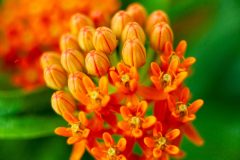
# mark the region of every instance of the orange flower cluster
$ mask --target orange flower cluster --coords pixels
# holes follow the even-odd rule
[[[13,81],[17,86],[21,86],[27,89],[31,89],[39,85],[43,85],[43,81],[40,76],[42,72],[40,66],[37,62],[42,52],[48,50],[53,50],[58,49],[58,42],[60,35],[67,31],[69,26],[69,19],[72,14],[79,12],[89,16],[93,21],[96,26],[109,25],[110,17],[119,7],[119,2],[116,0],[80,0],[73,0],[69,1],[65,0],[33,0],[8,0],[3,2],[0,12],[0,56],[4,69],[8,69],[13,72]]]
[[[173,40],[173,33],[167,16],[164,12],[159,10],[152,13],[148,16],[143,6],[137,3],[129,5],[126,10],[117,12],[111,19],[111,28],[103,27],[94,28],[91,21],[88,17],[78,14],[73,15],[71,22],[71,32],[62,36],[61,41],[61,54],[50,52],[44,53],[41,59],[41,63],[44,70],[44,78],[47,85],[51,88],[57,90],[53,95],[51,100],[54,111],[65,119],[69,125],[68,127],[60,127],[55,130],[56,134],[68,137],[67,143],[75,145],[70,159],[79,159],[86,148],[96,159],[103,160],[124,160],[129,159],[166,160],[170,157],[180,157],[184,156],[184,152],[180,148],[180,144],[183,136],[188,137],[191,141],[197,145],[203,144],[203,140],[193,126],[192,122],[196,117],[196,113],[203,104],[201,99],[189,103],[190,95],[190,91],[183,83],[189,74],[189,68],[195,61],[194,57],[185,58],[184,55],[187,45],[186,41],[181,41],[174,50],[172,46]],[[138,155],[134,154],[133,149],[137,143],[142,149],[142,154]],[[143,75],[139,72],[143,67],[147,68],[149,74]],[[160,57],[147,63],[149,56],[153,56]],[[148,86],[140,80],[148,80],[152,83]],[[150,41],[150,46],[144,44],[146,41]]]

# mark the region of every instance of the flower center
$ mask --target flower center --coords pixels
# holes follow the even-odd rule
[[[166,74],[163,75],[162,79],[163,83],[167,85],[171,80],[172,79],[171,75],[166,73]]]
[[[138,127],[139,126],[141,121],[139,117],[135,116],[130,119],[130,124],[135,127]]]
[[[173,59],[174,61],[176,59],[179,63],[180,60],[179,55],[178,57],[175,53],[171,53],[173,54],[170,56],[170,63]]]
[[[125,74],[121,76],[121,81],[125,83],[129,81],[130,79],[129,75],[127,74]]]
[[[71,126],[71,130],[73,133],[77,133],[79,130],[79,124],[72,124]]]
[[[182,104],[180,105],[179,105],[177,109],[180,115],[181,116],[185,116],[187,112],[187,105],[183,104]]]
[[[110,156],[111,157],[116,155],[116,150],[114,148],[110,147],[107,152],[108,156]]]
[[[160,149],[164,149],[166,145],[167,141],[168,140],[164,137],[159,137],[161,138],[157,139],[156,144]]]
[[[97,91],[94,91],[90,92],[90,95],[91,99],[95,100],[99,97],[99,93]]]

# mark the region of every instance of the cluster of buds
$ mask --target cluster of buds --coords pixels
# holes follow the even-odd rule
[[[190,94],[190,90],[182,83],[190,73],[189,67],[196,61],[194,57],[184,57],[187,45],[186,41],[181,41],[174,50],[173,47],[173,33],[166,13],[159,10],[152,13],[148,16],[143,6],[137,3],[129,5],[126,10],[119,11],[111,18],[111,28],[103,27],[94,28],[90,19],[80,14],[73,15],[71,22],[71,33],[64,34],[60,40],[61,54],[53,52],[45,52],[41,58],[41,63],[44,70],[44,78],[47,85],[51,88],[57,90],[52,97],[52,107],[56,113],[63,117],[69,125],[68,127],[60,127],[55,130],[56,134],[68,137],[67,143],[75,145],[70,159],[79,159],[86,148],[96,159],[102,160],[129,159],[156,159],[165,160],[171,157],[180,157],[184,156],[184,152],[180,148],[181,141],[184,135],[197,145],[203,144],[203,140],[193,126],[192,121],[196,118],[195,114],[203,104],[201,98],[189,104]],[[138,155],[133,152],[133,148],[137,143],[141,148],[142,154]],[[146,67],[149,74],[141,74],[140,69]],[[151,82],[150,85],[142,82],[141,79]],[[149,61],[149,57],[160,57]],[[149,46],[144,44],[149,40]]]

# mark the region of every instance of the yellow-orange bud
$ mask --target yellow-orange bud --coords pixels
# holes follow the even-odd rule
[[[159,23],[158,23],[154,26],[150,35],[150,42],[153,49],[157,51],[163,51],[164,49],[164,45],[165,47],[166,42],[169,42],[168,41],[172,43],[173,41],[173,33],[170,27],[167,23],[163,22]]]
[[[61,66],[56,64],[53,64],[45,68],[44,69],[44,79],[48,87],[50,87],[50,88],[58,90],[63,88],[66,84],[67,80],[67,75],[65,71]]]
[[[72,73],[79,71],[82,71],[84,67],[84,56],[77,50],[73,49],[69,49],[65,51],[64,51],[61,56],[61,63],[63,67],[67,72]]]
[[[144,45],[145,41],[145,34],[142,28],[138,23],[134,22],[129,22],[124,28],[123,32],[122,33],[122,42],[124,42],[128,39],[134,39],[136,38],[139,39]]]
[[[69,94],[63,91],[57,91],[52,95],[51,100],[51,104],[53,109],[57,114],[62,115],[64,114],[62,113],[70,113],[70,114],[74,113],[75,109],[76,109],[76,105],[74,100],[72,96]]]
[[[105,53],[104,53],[100,51],[98,51],[94,50],[90,52],[86,55],[85,60],[86,68],[88,72],[90,75],[99,76],[105,75],[107,73],[110,66],[110,63],[108,58]]]
[[[145,64],[146,60],[146,52],[145,48],[139,39],[130,39],[126,40],[123,46],[122,52],[122,56],[124,63],[130,66],[131,66],[139,67]]]
[[[57,52],[51,51],[47,51],[49,52],[44,52],[41,57],[41,60],[40,58],[42,68],[45,68],[53,64],[59,64],[60,66],[60,54]]]
[[[147,13],[145,9],[141,4],[137,3],[133,3],[131,4],[127,7],[126,11],[134,20],[136,22],[143,27],[144,27],[146,19],[147,19]]]
[[[73,96],[76,99],[81,102],[82,100],[82,96],[80,95],[85,94],[86,94],[87,91],[86,90],[82,81],[82,78],[87,75],[83,74],[85,73],[79,72],[75,72],[77,73],[70,74],[68,78],[68,87],[70,92]]]
[[[68,33],[64,34],[63,34],[60,39],[60,48],[62,52],[66,51],[68,49],[79,49],[79,47],[78,43],[76,39],[72,34]]]
[[[117,46],[117,41],[116,37],[112,31],[112,30],[106,27],[101,27],[97,28],[93,37],[93,44],[96,50],[99,51],[109,54],[113,52]]]
[[[88,17],[82,14],[78,13],[76,14],[75,14],[71,17],[70,22],[70,27],[71,33],[76,36],[77,36],[80,29],[84,26],[94,26],[94,25],[91,19]]]
[[[146,24],[146,31],[149,35],[150,34],[152,29],[154,25],[158,23],[163,22],[169,23],[169,20],[167,15],[164,11],[158,10],[156,11],[155,11],[152,13],[151,14],[148,18]]]
[[[85,26],[81,28],[79,32],[78,38],[78,42],[80,47],[84,52],[88,52],[94,49],[93,42],[93,37],[95,30],[93,27],[89,26]]]
[[[118,11],[113,17],[111,21],[111,28],[113,31],[113,33],[118,37],[116,38],[120,38],[123,30],[126,24],[134,20],[132,18],[127,12],[123,11]]]

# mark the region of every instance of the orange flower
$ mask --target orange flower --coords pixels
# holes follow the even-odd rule
[[[120,108],[120,112],[124,120],[119,122],[118,125],[119,128],[125,132],[123,133],[129,136],[132,136],[136,138],[140,138],[143,134],[143,130],[146,129],[147,129],[154,125],[156,121],[156,118],[153,116],[148,116],[144,118],[147,108],[147,102],[145,101],[141,101],[137,106],[133,106],[136,107],[136,111],[132,112],[127,106],[123,106]]]
[[[176,146],[171,144],[172,141],[177,138],[180,134],[180,130],[179,129],[175,129],[168,131],[164,136],[162,133],[162,128],[161,123],[157,122],[154,129],[153,130],[153,137],[145,137],[144,140],[145,145],[152,150],[152,154],[154,158],[157,158],[168,159],[168,155],[175,155],[179,153],[179,148]]]
[[[187,76],[189,74],[186,72],[180,72],[178,73],[176,72],[178,64],[178,61],[174,59],[174,60],[171,61],[169,66],[166,72],[163,72],[159,66],[156,62],[152,62],[151,65],[151,70],[153,75],[150,78],[153,83],[158,90],[162,90],[167,93],[177,89],[177,88],[183,81]]]
[[[55,129],[55,133],[59,135],[69,137],[67,141],[68,144],[73,144],[80,141],[85,139],[88,138],[90,131],[91,130],[87,128],[88,124],[88,121],[84,112],[80,111],[77,118],[70,114],[64,113],[63,116],[68,123],[69,123],[71,127],[68,128],[64,127],[59,127]]]
[[[103,132],[103,139],[105,144],[104,145],[99,147],[95,147],[91,149],[91,153],[99,160],[127,160],[125,156],[122,154],[120,153],[123,152],[125,150],[127,142],[125,138],[120,138],[117,144],[115,146],[113,139],[109,133],[105,132],[104,134]]]

